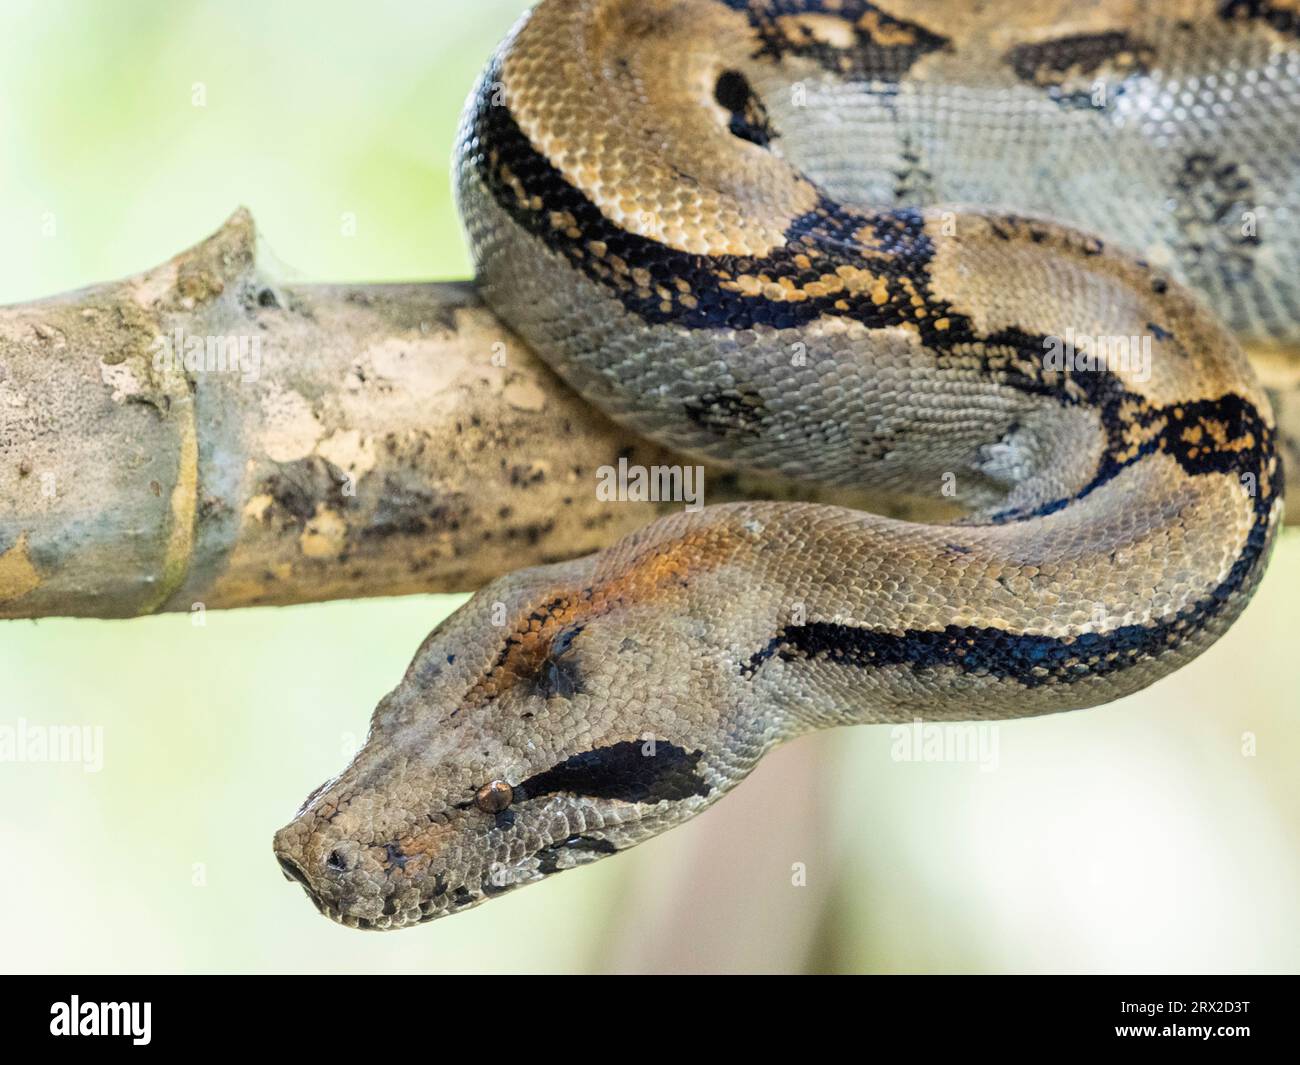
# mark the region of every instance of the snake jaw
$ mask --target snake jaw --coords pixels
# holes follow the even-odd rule
[[[319,913],[343,925],[364,930],[398,929],[469,909],[519,887],[614,854],[658,833],[681,818],[648,804],[565,796],[552,796],[524,818],[519,816],[504,834],[498,824],[486,829],[471,812],[463,812],[459,824],[448,824],[411,842],[409,854],[391,844],[381,848],[360,846],[319,822],[309,829],[310,820],[301,817],[275,834],[275,853],[286,879],[299,883]],[[695,801],[680,816],[688,817],[701,802]],[[490,839],[507,834],[510,843]]]
[[[275,834],[275,853],[286,879],[299,883],[319,913],[343,925],[364,930],[391,930],[425,922],[473,907],[513,889],[612,854],[655,833],[651,817],[641,824],[646,805],[615,800],[597,801],[557,794],[534,804],[534,809],[509,818],[468,810],[397,843],[364,847],[313,808]]]

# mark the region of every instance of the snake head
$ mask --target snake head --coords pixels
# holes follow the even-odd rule
[[[718,797],[721,780],[710,768],[705,736],[688,716],[687,679],[664,670],[663,648],[690,662],[686,617],[664,617],[665,630],[635,625],[608,582],[593,581],[591,559],[519,572],[486,587],[435,630],[420,648],[400,685],[377,706],[367,741],[344,772],[311,794],[293,821],[275,835],[275,851],[285,875],[300,882],[321,912],[346,925],[369,929],[400,928],[458,911],[519,886],[616,852],[685,819]],[[661,654],[652,655],[632,632],[652,634]],[[690,691],[703,691],[697,675]]]

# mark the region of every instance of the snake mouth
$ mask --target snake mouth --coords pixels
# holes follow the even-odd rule
[[[460,911],[435,905],[430,899],[419,904],[419,915],[412,917],[403,912],[373,918],[343,912],[340,908],[325,903],[308,890],[309,897],[320,914],[345,927],[366,931],[389,931],[425,924],[447,914]],[[474,900],[470,905],[476,905],[485,900],[487,895]]]
[[[294,859],[281,855],[277,855],[277,861],[286,880],[297,882],[319,913],[337,922],[347,926],[368,929],[379,927],[369,918],[344,914],[341,910],[326,903],[313,888],[303,868]]]
[[[312,887],[306,873],[298,863],[292,859],[282,855],[277,855],[277,861],[286,880],[297,882],[319,913],[338,920],[341,916],[336,917]]]
[[[298,882],[318,913],[344,926],[367,930],[383,929],[402,926],[392,924],[386,919],[381,923],[362,916],[346,914],[340,909],[325,902],[311,887],[305,875],[295,863],[280,857],[279,863],[287,879]]]
[[[371,917],[346,912],[343,907],[325,900],[313,887],[301,865],[292,858],[277,854],[278,863],[286,880],[299,884],[318,913],[343,926],[368,931],[393,930],[429,922],[447,913],[456,912],[485,900],[491,894],[485,890],[479,897],[471,897],[455,908],[439,905],[434,898],[423,899],[418,903],[419,915],[414,917],[399,911]],[[460,898],[467,889],[459,889],[449,894],[454,898]]]
[[[311,894],[310,885],[305,873],[296,862],[283,856],[277,856],[277,860],[286,878],[298,882]]]
[[[532,876],[504,885],[485,879],[479,882],[476,890],[467,885],[449,889],[440,876],[434,879],[434,893],[399,909],[391,895],[384,898],[383,911],[374,917],[348,912],[347,905],[328,900],[314,888],[301,865],[292,857],[277,854],[277,861],[286,880],[298,883],[318,913],[343,926],[366,931],[387,931],[422,925],[444,916],[470,909],[513,888],[570,867],[560,856],[567,855],[570,863],[576,856],[580,865],[583,857],[593,857],[617,852],[617,848],[605,840],[575,835],[555,842],[537,852],[538,867]]]

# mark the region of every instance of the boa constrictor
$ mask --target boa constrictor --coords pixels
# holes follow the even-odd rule
[[[1282,476],[1271,410],[1238,342],[1286,347],[1300,339],[1300,20],[1294,0],[1123,0],[961,3],[930,0],[545,0],[520,22],[493,59],[467,105],[455,161],[460,207],[487,303],[592,404],[643,433],[693,454],[813,480],[922,496],[950,493],[964,513],[946,524],[909,523],[832,505],[760,501],[674,513],[591,557],[517,572],[484,588],[425,640],[400,685],[378,705],[367,743],[344,773],[315,792],[274,843],[281,864],[326,915],[356,928],[398,928],[429,920],[626,848],[693,817],[735,786],[775,743],[843,723],[1005,719],[1097,705],[1135,691],[1191,660],[1227,629],[1259,582],[1281,514]]]

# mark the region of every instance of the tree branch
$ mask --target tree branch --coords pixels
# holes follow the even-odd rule
[[[472,284],[294,285],[276,282],[258,267],[252,218],[240,210],[211,238],[142,276],[0,311],[0,617],[131,616],[159,611],[290,603],[352,597],[469,590],[508,570],[594,551],[679,503],[603,502],[596,497],[596,468],[626,460],[646,467],[684,461],[610,422],[573,394],[479,302]],[[707,469],[708,502],[773,495],[815,497],[788,484]]]

